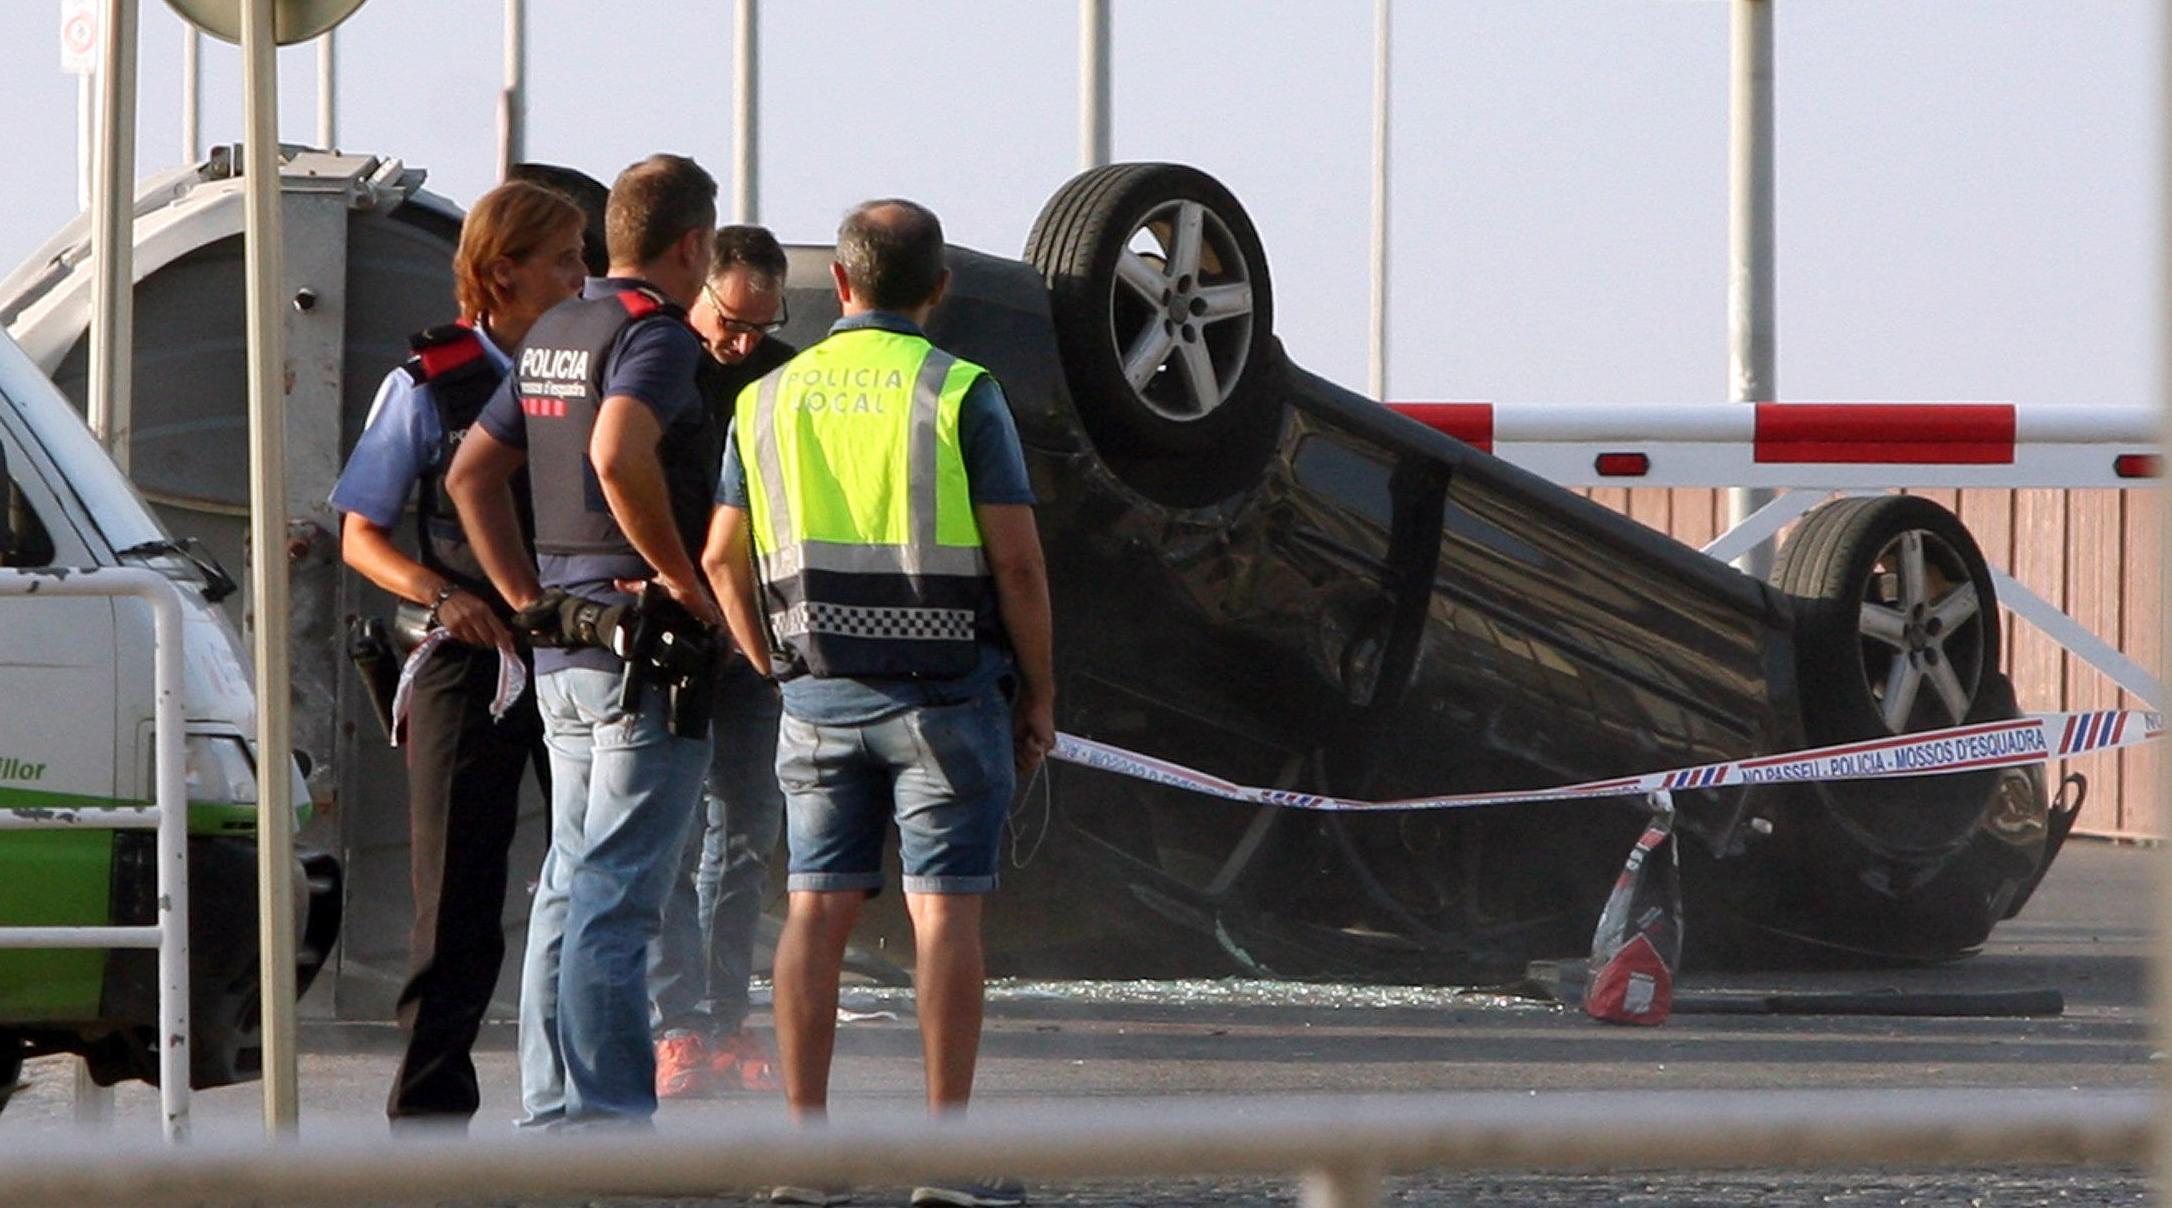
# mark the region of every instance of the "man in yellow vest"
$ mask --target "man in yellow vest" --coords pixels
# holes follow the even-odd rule
[[[740,649],[780,683],[784,709],[776,763],[787,807],[789,911],[775,961],[775,1018],[787,1097],[796,1119],[813,1122],[825,1113],[843,949],[864,900],[882,888],[881,853],[887,824],[896,821],[916,950],[915,982],[931,1112],[962,1112],[971,1090],[983,1013],[982,896],[996,887],[1000,834],[1018,776],[1034,769],[1054,743],[1048,590],[1021,448],[1002,390],[985,370],[933,347],[920,328],[949,285],[940,221],[923,206],[889,198],[857,206],[841,225],[832,273],[844,314],[827,337],[739,394],[704,561]],[[915,1189],[915,1205],[1010,1205],[1024,1200],[1015,1182],[990,1180]],[[773,1202],[837,1204],[841,1191],[779,1187]]]

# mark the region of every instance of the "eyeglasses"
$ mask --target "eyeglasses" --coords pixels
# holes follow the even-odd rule
[[[788,324],[788,309],[783,294],[779,291],[779,307],[777,317],[770,322],[757,324],[731,317],[728,310],[711,285],[705,282],[701,290],[717,314],[724,332],[734,335],[772,335],[782,330]]]

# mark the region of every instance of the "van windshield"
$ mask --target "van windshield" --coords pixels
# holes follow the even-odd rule
[[[62,479],[53,489],[71,494],[103,539],[109,552],[155,547],[172,541],[133,487],[98,444],[79,415],[13,341],[0,332],[0,392],[33,439],[57,467]],[[161,558],[159,568],[170,574],[179,569],[182,578],[195,576],[186,560]]]

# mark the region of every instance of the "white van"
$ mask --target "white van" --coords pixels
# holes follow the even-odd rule
[[[8,336],[0,333],[0,449],[6,474],[0,567],[145,567],[161,572],[182,588],[190,841],[191,1081],[200,1088],[257,1075],[256,770],[254,703],[240,640],[215,601],[236,589],[223,570],[171,538],[55,387]],[[134,600],[0,598],[0,807],[145,803],[152,794],[152,622],[148,608]],[[25,1056],[80,1053],[99,1083],[155,1078],[156,977],[153,951],[0,951],[0,1105],[16,1082]],[[150,832],[0,831],[0,926],[152,923],[155,876]],[[327,854],[297,853],[298,976],[306,988],[337,936],[340,904],[338,864]],[[279,761],[299,804],[310,798],[292,758]]]
[[[393,615],[394,601],[340,562],[337,517],[327,499],[386,373],[411,355],[408,337],[455,314],[452,262],[464,212],[425,187],[425,173],[394,158],[288,147],[282,157],[283,291],[287,365],[286,456],[292,745],[305,767],[317,813],[301,840],[335,854],[352,908],[341,919],[339,944],[301,1011],[306,1019],[390,1020],[409,971],[411,864],[405,754],[386,745],[373,703],[349,663],[350,623]],[[243,574],[251,503],[247,456],[245,185],[236,148],[216,147],[200,162],[142,178],[136,204],[131,481],[165,532],[200,541],[190,552]],[[86,409],[95,264],[87,219],[77,216],[0,277],[0,324],[79,415]],[[532,872],[540,863],[549,822],[544,796],[524,791],[512,867]],[[499,1012],[510,1015],[528,901],[516,891],[505,902],[509,965]],[[238,594],[216,608],[247,634]]]

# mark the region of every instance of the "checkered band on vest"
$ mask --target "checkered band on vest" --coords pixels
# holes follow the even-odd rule
[[[973,641],[975,613],[969,609],[920,608],[893,606],[863,606],[811,600],[791,606],[778,615],[780,633],[787,637],[813,633],[844,637],[893,640]]]

